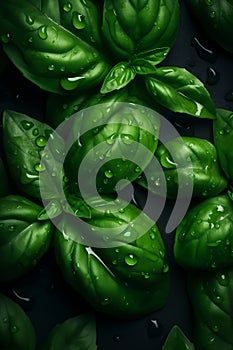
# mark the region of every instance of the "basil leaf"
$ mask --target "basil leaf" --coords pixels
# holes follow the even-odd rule
[[[107,93],[112,91],[121,89],[122,88],[127,85],[130,81],[134,79],[136,75],[136,73],[133,68],[129,66],[129,63],[125,62],[120,62],[112,68],[106,77],[104,81],[101,89],[101,93]]]
[[[186,113],[196,117],[214,119],[216,112],[213,102],[207,90],[199,79],[185,69],[174,67],[162,67],[157,69],[155,73],[151,76],[146,76],[146,84],[148,91],[158,103],[175,112]]]
[[[132,62],[132,66],[136,73],[140,75],[142,75],[153,74],[156,70],[154,64],[149,61],[145,59],[141,59],[137,58]]]
[[[187,350],[195,350],[194,346],[188,339],[179,327],[180,326],[175,325],[171,330],[167,337],[167,338],[162,348],[162,350]]]
[[[61,350],[78,350],[76,349],[85,350],[97,350],[96,340],[96,323],[94,315],[87,313],[66,320],[62,323],[57,325],[51,330],[42,344],[39,350],[54,350],[52,349]]]
[[[233,204],[228,195],[224,195],[213,197],[199,203],[190,208],[182,221],[177,228],[174,247],[175,261],[185,269],[200,270],[210,270],[229,266],[233,266],[233,257],[232,253],[233,249]]]
[[[0,348],[4,350],[12,349],[17,350],[35,350],[36,346],[36,335],[34,327],[31,321],[22,308],[16,303],[8,297],[0,293],[0,320],[1,318],[0,327]]]
[[[140,54],[137,54],[136,58],[144,59],[156,65],[162,62],[166,57],[169,52],[170,49],[167,47],[161,47],[163,48],[158,48],[151,50],[139,53]]]
[[[220,350],[218,349],[231,350],[233,347],[233,335],[232,331],[233,325],[233,320],[232,316],[233,312],[233,272],[231,268],[209,272],[205,272],[192,274],[188,274],[188,291],[192,307],[194,322],[194,344],[198,349],[213,350]]]
[[[213,124],[213,131],[214,141],[218,154],[221,166],[224,172],[228,179],[232,182],[233,180],[233,166],[232,162],[233,156],[232,146],[233,140],[233,112],[228,110],[221,109],[217,109],[217,114]]]

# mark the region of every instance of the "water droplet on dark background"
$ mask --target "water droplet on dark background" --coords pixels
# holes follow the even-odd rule
[[[193,37],[192,42],[191,40],[191,45],[195,48],[197,53],[200,58],[204,60],[212,63],[216,62],[216,61],[218,57],[217,53],[210,47],[205,43],[196,37]]]
[[[219,79],[219,74],[214,68],[210,67],[207,68],[206,84],[210,85],[214,85],[218,83]]]

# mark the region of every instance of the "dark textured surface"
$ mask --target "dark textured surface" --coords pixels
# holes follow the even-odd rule
[[[172,285],[169,302],[164,309],[153,313],[139,320],[131,321],[110,319],[98,314],[97,319],[97,330],[99,350],[119,349],[150,350],[160,349],[170,329],[174,324],[178,324],[183,330],[185,334],[191,338],[192,327],[190,307],[186,292],[184,274],[173,261],[173,248],[174,232],[169,234],[163,234],[165,225],[173,204],[169,202],[158,223],[160,230],[164,237],[169,254],[171,267]],[[37,335],[39,340],[43,338],[49,329],[57,323],[82,312],[90,310],[90,306],[63,281],[53,258],[53,254],[51,250],[43,259],[33,272],[16,282],[6,286],[0,286],[0,291],[11,297],[23,307],[31,319],[36,329]],[[168,57],[162,64],[184,67],[197,76],[205,84],[213,99],[216,107],[233,110],[233,57],[216,46],[201,33],[194,22],[183,1],[181,1],[181,20],[179,33],[176,43]],[[0,82],[0,112],[7,108],[22,112],[36,118],[43,119],[45,110],[45,93],[24,79],[20,73],[9,64],[8,70]],[[171,120],[181,134],[201,137],[212,140],[212,122],[208,120],[199,120],[186,115],[180,115],[169,112],[163,112],[164,116]],[[146,194],[136,186],[134,197],[137,203],[143,205]],[[153,219],[154,213],[153,201],[157,198],[152,196],[152,202],[148,213]]]

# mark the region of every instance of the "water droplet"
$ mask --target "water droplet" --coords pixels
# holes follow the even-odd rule
[[[9,43],[10,39],[10,34],[8,33],[4,34],[3,35],[2,33],[1,38],[2,43],[6,44]]]
[[[101,301],[101,305],[106,306],[104,305],[108,305],[110,301],[109,298],[105,297],[107,298],[105,298]]]
[[[86,27],[85,18],[83,15],[75,11],[73,14],[72,21],[74,27],[79,30],[82,29],[84,29]]]
[[[122,134],[121,137],[123,142],[128,145],[131,144],[132,144],[133,140],[133,137],[131,135],[127,134]]]
[[[10,225],[8,228],[9,231],[12,232],[15,230],[15,226],[14,225]]]
[[[151,319],[151,320],[148,321],[147,329],[148,335],[151,339],[152,338],[160,337],[162,333],[162,328],[159,322],[156,320]]]
[[[106,142],[110,145],[111,145],[115,142],[117,135],[115,132],[114,134],[113,134],[108,138],[107,138]]]
[[[69,12],[72,10],[72,4],[69,2],[68,1],[65,5],[64,3],[63,10],[68,13]]]
[[[216,266],[216,262],[214,262],[211,264],[211,268],[216,268],[217,264]]]
[[[191,44],[196,50],[199,57],[207,61],[212,63],[216,61],[217,59],[217,54],[210,48],[206,46],[196,37],[194,37],[191,43]]]
[[[208,6],[214,5],[213,4],[213,0],[205,0],[205,4]]]
[[[47,139],[43,136],[38,136],[35,141],[37,146],[40,147],[44,147],[46,145],[47,141]]]
[[[207,73],[206,84],[211,85],[216,85],[214,84],[218,83],[219,79],[219,74],[214,68],[210,67],[207,68]]]
[[[30,25],[34,24],[34,20],[30,15],[26,15],[26,22]]]
[[[166,273],[169,271],[169,266],[166,262],[166,264],[164,264],[163,268],[163,272]]]
[[[55,66],[56,65],[52,64],[48,66],[48,70],[50,71],[54,71],[55,70]]]
[[[215,11],[211,11],[210,13],[210,17],[213,18],[217,17],[216,16],[216,12]]]
[[[126,256],[125,259],[124,258],[126,264],[130,266],[135,266],[137,264],[138,260],[138,259],[134,254],[130,254]]]
[[[80,79],[81,80],[86,78],[83,76],[79,76],[77,77],[61,78],[60,80],[60,84],[63,89],[69,91],[75,90],[78,87]]]
[[[25,121],[21,121],[21,123],[22,127],[26,130],[30,130],[32,128],[34,124],[31,122],[24,120]]]
[[[135,169],[136,174],[137,173],[140,173],[141,171],[141,169],[138,165]]]
[[[44,171],[45,169],[44,165],[43,165],[40,163],[36,164],[34,167],[35,171],[40,172]]]
[[[46,26],[41,26],[38,30],[38,36],[43,40],[47,39],[47,30]]]
[[[13,335],[14,334],[18,332],[18,327],[16,325],[12,325],[10,331]]]
[[[152,240],[156,239],[155,238],[155,233],[154,232],[150,232],[149,235]]]
[[[32,132],[33,136],[35,136],[39,135],[39,131],[38,128],[35,128],[35,130],[34,128]]]
[[[104,175],[105,175],[107,179],[112,179],[114,175],[113,174],[112,170],[108,169],[110,170],[106,170],[104,173]]]
[[[119,335],[115,335],[113,338],[114,342],[118,342],[116,343],[120,342],[120,336]]]

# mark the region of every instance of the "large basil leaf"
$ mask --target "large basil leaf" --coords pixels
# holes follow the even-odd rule
[[[94,308],[102,312],[121,317],[138,317],[164,306],[167,300],[169,288],[169,268],[164,243],[154,222],[142,212],[131,204],[127,204],[122,200],[113,202],[109,200],[95,198],[91,200],[91,218],[76,222],[76,216],[65,216],[58,225],[60,231],[56,231],[55,238],[55,249],[57,262],[67,282],[87,299]]]
[[[212,272],[205,272],[188,275],[188,289],[194,316],[194,345],[197,350],[220,350],[218,349],[231,350],[233,347],[233,335],[232,330],[233,324],[233,320],[232,316],[233,312],[232,302],[233,290],[233,273],[232,268],[228,269],[223,269]]]
[[[189,210],[184,218],[177,228],[174,249],[174,251],[176,262],[186,269],[207,270],[230,266],[233,266],[233,234],[233,206],[232,202],[226,194],[219,196],[207,199],[194,206]]]
[[[94,18],[99,22],[95,14],[97,10],[94,4],[89,1],[92,5],[90,8],[81,1],[74,5],[74,12],[70,13],[69,8],[69,4],[73,5],[67,2],[59,1],[61,16],[58,16],[58,12],[57,0],[55,6],[44,2],[37,5],[28,0],[22,0],[20,3],[16,0],[12,0],[7,2],[1,2],[0,7],[0,35],[2,39],[4,49],[11,60],[26,77],[43,89],[58,93],[62,93],[78,91],[98,85],[103,79],[109,69],[109,65],[97,49],[90,44],[90,40],[99,41],[98,30],[92,29],[92,24],[97,26],[94,19],[90,21],[87,17]],[[88,28],[80,38],[79,33],[83,33],[79,26],[84,26],[84,22]],[[42,10],[44,8],[48,10],[48,14]]]
[[[97,350],[96,339],[96,325],[94,316],[91,314],[81,314],[81,315],[66,320],[62,323],[55,326],[49,333],[42,344],[39,350],[79,350]]]
[[[105,103],[98,104],[82,111],[76,116],[75,120],[69,120],[72,125],[72,130],[69,136],[72,142],[64,164],[65,174],[69,178],[70,182],[76,184],[76,190],[80,191],[92,196],[96,196],[96,191],[102,194],[113,193],[120,189],[124,188],[128,183],[126,181],[119,183],[120,180],[125,179],[131,182],[135,180],[150,162],[157,147],[160,121],[156,112],[146,107],[134,104],[117,102],[117,94],[113,94]]]
[[[136,55],[147,51],[164,47],[169,47],[171,48],[175,40],[179,23],[179,4],[177,0],[153,1],[155,0],[105,0],[104,4],[103,23],[103,34],[107,44],[111,51],[114,58],[116,56],[121,59],[131,59],[133,55]],[[165,55],[161,60],[167,56]]]
[[[35,350],[36,346],[36,337],[35,330],[30,319],[29,319],[22,308],[12,300],[6,296],[0,293],[0,320],[1,318],[0,327],[0,346],[1,350]]]
[[[195,350],[194,346],[188,339],[179,327],[175,325],[171,330],[168,335],[166,340],[162,348],[162,350],[187,350]]]
[[[0,281],[3,282],[13,280],[22,276],[33,269],[43,255],[45,254],[49,247],[52,236],[53,227],[50,221],[38,221],[37,217],[43,208],[23,197],[14,195],[10,195],[5,197],[0,198]]]
[[[158,68],[154,74],[150,76],[146,76],[146,84],[148,91],[157,102],[167,108],[175,112],[186,113],[196,117],[214,119],[215,117],[215,108],[212,100],[207,90],[199,79],[185,69],[184,68],[172,67],[164,67]]]
[[[233,137],[233,112],[228,110],[221,109],[217,109],[217,114],[213,124],[214,143],[215,143],[219,158],[221,166],[225,174],[231,183],[233,180],[233,153],[232,149]]]
[[[233,24],[233,5],[232,0],[220,0],[222,1],[214,0],[208,0],[204,1],[200,0],[185,0],[188,6],[195,19],[208,37],[215,41],[220,46],[231,53],[233,53],[233,30],[232,32]]]
[[[46,170],[50,172],[50,176],[47,183],[42,183],[46,186],[47,192],[47,197],[50,198],[50,191],[54,188],[54,184],[57,176],[56,171],[56,162],[52,162],[49,158],[46,163],[41,163],[41,159],[48,140],[53,131],[49,126],[35,119],[20,113],[8,110],[4,112],[3,121],[3,130],[4,148],[10,172],[12,177],[21,193],[31,197],[40,198],[40,187],[42,184],[39,180],[40,178],[40,173]],[[58,137],[53,137],[53,153],[54,159],[58,160],[61,157],[63,149],[63,140],[57,136]]]
[[[193,185],[193,197],[205,197],[214,196],[220,193],[226,188],[227,182],[223,175],[219,165],[215,146],[210,142],[204,139],[192,137],[182,137],[173,139],[162,145],[160,145],[156,151],[155,155],[158,160],[166,179],[167,193],[167,197],[174,199],[177,197],[178,190],[183,189],[182,194],[185,198],[186,194],[185,188],[188,186]],[[157,194],[161,194],[160,178],[161,174],[158,170],[149,164],[146,170],[147,177],[142,177],[136,181],[144,187]]]

